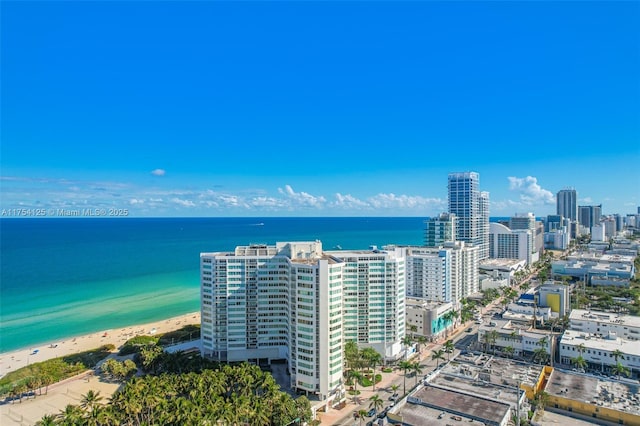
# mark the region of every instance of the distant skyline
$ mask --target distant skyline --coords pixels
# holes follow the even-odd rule
[[[433,216],[447,210],[447,176],[453,172],[474,171],[480,173],[480,190],[490,192],[490,216],[509,216],[517,213],[556,214],[555,194],[561,189],[576,188],[579,205],[602,204],[603,214],[638,212],[640,191],[640,2],[625,2],[132,2],[2,1],[0,36],[1,84],[0,209],[31,208],[55,209],[98,208],[128,209],[129,216]]]

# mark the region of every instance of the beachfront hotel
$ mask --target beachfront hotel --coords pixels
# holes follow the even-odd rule
[[[405,334],[405,260],[400,252],[373,250],[323,252],[321,242],[279,242],[274,245],[253,245],[236,247],[235,252],[201,253],[201,270],[202,355],[219,361],[241,361],[270,362],[274,360],[287,360],[292,388],[314,394],[327,403],[338,402],[344,397],[343,374],[343,348],[346,341],[356,341],[360,347],[372,347],[389,359],[399,358],[402,354],[401,341]]]

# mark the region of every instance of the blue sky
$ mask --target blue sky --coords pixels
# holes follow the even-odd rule
[[[566,187],[577,188],[580,204],[603,204],[603,213],[634,213],[640,202],[640,2],[253,2],[19,2],[1,2],[1,208],[127,208],[132,216],[429,216],[446,210],[448,172],[479,171],[481,189],[490,193],[492,217],[530,211],[539,216],[555,213],[555,192]]]

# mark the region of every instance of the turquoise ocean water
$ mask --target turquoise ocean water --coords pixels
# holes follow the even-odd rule
[[[321,240],[325,249],[367,249],[370,245],[401,244],[423,244],[423,218],[123,218],[111,219],[89,218],[63,219],[0,219],[0,353],[56,341],[69,337],[141,323],[150,322],[199,310],[199,253],[211,251],[231,251],[238,245],[257,243],[273,244],[277,241]]]

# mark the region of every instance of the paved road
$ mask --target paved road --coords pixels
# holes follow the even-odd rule
[[[375,425],[379,425],[378,420],[375,416],[369,417],[365,420],[355,419],[353,414],[361,410],[369,410],[370,398],[374,393],[370,388],[366,388],[357,400],[355,405],[350,399],[346,408],[344,409],[345,413],[342,417],[332,423],[327,423],[323,422],[322,424],[331,424],[335,426],[363,426],[368,422],[373,420]],[[383,379],[382,386],[374,392],[378,394],[385,403],[384,408],[393,404],[389,399],[392,395],[391,385],[395,384],[398,385],[398,393],[403,396],[403,390],[405,378],[402,370],[394,370],[394,372],[383,374]],[[449,356],[452,357],[467,349],[467,346],[473,344],[477,339],[477,324],[467,324],[465,325],[460,325],[456,332],[449,337],[454,343],[456,350]],[[441,364],[443,361],[436,361],[431,359],[431,354],[435,351],[442,348],[442,343],[432,343],[423,348],[420,357],[420,362],[423,371],[417,378],[418,382],[426,377],[426,375],[436,369],[437,364]],[[416,377],[412,374],[408,374],[406,378],[406,388],[408,393],[416,385]],[[470,327],[472,328],[472,332],[465,331]],[[384,418],[384,425],[388,424]],[[412,359],[417,360],[417,355]]]

